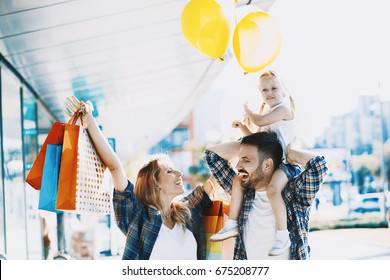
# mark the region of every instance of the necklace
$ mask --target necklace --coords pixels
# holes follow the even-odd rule
[[[171,214],[164,214],[164,212],[160,211],[160,215],[165,218],[171,218]]]

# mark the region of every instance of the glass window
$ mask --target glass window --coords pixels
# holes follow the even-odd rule
[[[3,186],[3,179],[2,181],[3,175],[2,168],[0,168],[0,220],[0,254],[4,255],[5,253],[5,230],[4,211],[4,207]],[[2,123],[1,118],[0,121],[0,166],[3,166],[2,159],[2,155],[3,151],[2,146]],[[2,85],[1,76],[2,78],[1,64],[0,65],[0,99],[2,95]],[[0,106],[0,118],[2,117],[2,109]]]
[[[20,84],[7,72],[2,69],[2,97],[2,118],[3,150],[4,185],[5,221],[6,253],[8,259],[27,259],[27,243],[25,197],[25,192],[23,170],[22,135],[21,114],[20,110],[21,106],[20,101]]]
[[[182,149],[189,138],[189,133],[188,128],[184,127],[178,127],[174,129],[173,129],[171,133],[170,133],[163,139],[149,150],[150,153],[161,153],[167,152],[173,149]]]
[[[59,252],[58,248],[64,240],[58,241],[58,233],[61,233],[63,224],[60,222],[63,220],[57,220],[57,214],[41,210],[37,210],[39,197],[37,197],[35,202],[33,203],[34,197],[29,195],[30,192],[37,192],[32,188],[28,186],[26,190],[27,194],[27,198],[32,200],[27,200],[27,204],[32,206],[33,210],[31,212],[39,211],[39,219],[41,222],[42,229],[40,233],[41,234],[40,238],[35,236],[30,239],[40,240],[39,246],[44,249],[41,258],[46,259],[51,259]],[[37,153],[40,150],[54,122],[51,116],[41,103],[36,103],[37,129],[36,142],[37,140]],[[35,259],[38,255],[38,248],[31,248],[29,244],[29,250],[32,250],[31,255],[29,251],[29,258]],[[35,159],[32,155],[35,152],[31,151],[31,155],[26,155],[30,159],[26,159],[26,167],[31,164],[28,160]],[[37,230],[37,223],[31,219],[31,227]],[[30,141],[33,137],[33,132],[30,131],[31,136]],[[63,233],[59,235],[63,238]],[[29,123],[30,127],[33,124]]]
[[[29,92],[27,88],[23,88],[23,133],[24,163],[26,174],[28,173],[31,168],[33,163],[37,156],[38,152],[37,121],[37,103],[35,97]],[[28,236],[27,234],[28,259],[43,259],[43,254],[42,217],[40,216],[38,208],[39,192],[26,183],[25,182],[26,200],[26,208],[27,228]]]
[[[184,145],[186,141],[188,141],[189,136],[188,129],[189,128],[176,128],[172,131],[171,140],[171,145],[175,148],[183,148]]]

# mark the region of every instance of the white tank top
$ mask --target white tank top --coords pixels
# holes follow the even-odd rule
[[[197,244],[194,236],[192,232],[187,229],[184,231],[181,225],[176,224],[171,230],[166,225],[162,224],[151,254],[150,260],[197,260]]]
[[[267,259],[272,260],[288,260],[290,256],[289,250],[278,256],[268,256],[268,252],[274,244],[276,237],[276,226],[275,219],[269,199],[266,191],[257,191],[246,222],[244,228],[243,240],[247,255],[247,260],[263,260]]]
[[[293,141],[296,136],[296,131],[294,118],[290,120],[282,120],[269,125],[264,127],[265,130],[276,132],[281,143],[283,148],[284,154],[284,159],[286,156],[286,147]],[[286,101],[283,101],[283,102],[277,105],[270,110],[270,112],[274,111],[277,108],[283,106],[290,106],[284,102]]]

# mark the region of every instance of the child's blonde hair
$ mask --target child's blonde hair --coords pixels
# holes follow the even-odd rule
[[[290,102],[290,106],[292,111],[295,112],[295,103],[293,98],[288,92],[284,84],[277,73],[276,72],[272,70],[268,70],[260,75],[259,79],[260,79],[272,76],[273,77],[278,80],[278,81],[282,87],[282,90],[287,94],[288,94]],[[262,114],[265,108],[266,103],[264,102],[263,102],[260,108],[260,114]]]

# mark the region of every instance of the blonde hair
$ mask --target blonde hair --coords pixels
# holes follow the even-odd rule
[[[168,156],[163,154],[156,155],[146,164],[139,170],[137,177],[134,191],[137,198],[142,202],[147,205],[151,206],[155,208],[162,213],[163,208],[160,197],[160,187],[158,186],[158,182],[161,170],[161,165],[166,164],[171,166],[171,162]],[[184,203],[180,202],[172,202],[170,206],[170,216],[174,222],[182,225],[184,230],[187,222],[191,217],[191,213],[188,207]]]
[[[276,79],[278,79],[277,80],[281,86],[283,91],[289,96],[290,103],[290,107],[293,112],[295,112],[295,102],[292,96],[288,92],[284,84],[277,73],[276,72],[272,70],[268,70],[260,75],[259,79],[261,80],[263,78],[272,77]],[[260,108],[260,114],[262,114],[265,108],[266,104],[267,103],[263,102]]]

